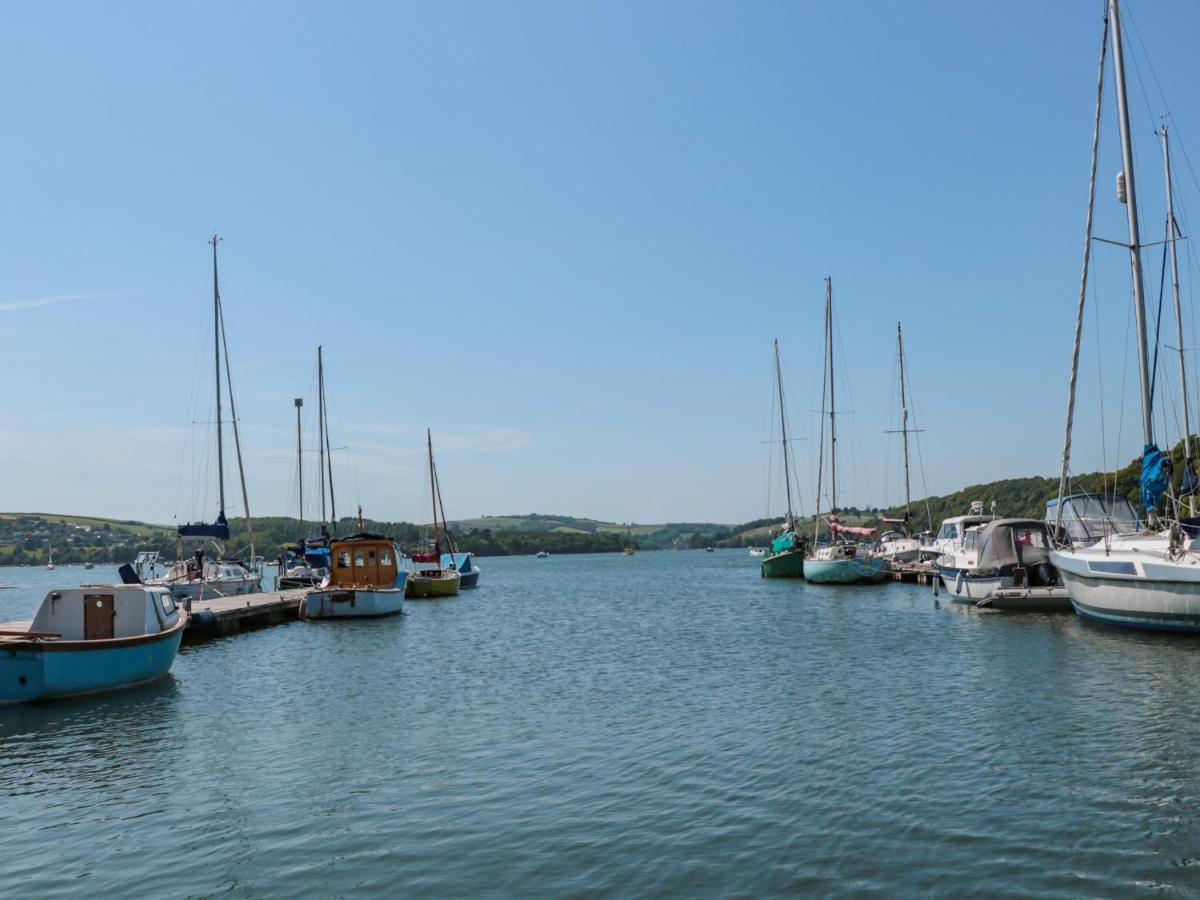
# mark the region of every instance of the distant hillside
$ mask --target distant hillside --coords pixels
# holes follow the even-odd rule
[[[558,533],[603,536],[616,536],[630,541],[643,549],[658,549],[689,546],[694,537],[702,536],[706,539],[712,536],[727,533],[730,526],[716,523],[675,523],[653,524],[618,523],[568,516],[541,514],[489,516],[460,520],[451,523],[452,528],[463,533],[487,531],[494,533],[519,532],[530,534]]]

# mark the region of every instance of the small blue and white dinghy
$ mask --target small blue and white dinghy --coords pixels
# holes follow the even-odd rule
[[[403,611],[408,572],[400,567],[400,552],[391,538],[367,534],[358,534],[350,537],[333,539],[330,544],[331,570],[321,587],[308,593],[300,605],[300,618],[317,619],[371,618],[397,614]]]
[[[104,692],[145,683],[165,675],[174,663],[188,616],[177,604],[168,589],[134,585],[92,585],[52,591],[46,596],[27,630],[0,630],[0,704],[24,702]]]
[[[460,588],[475,588],[478,583],[480,569],[475,561],[474,554],[469,552],[458,552],[454,553],[442,553],[440,564],[443,569],[456,568],[460,575]]]

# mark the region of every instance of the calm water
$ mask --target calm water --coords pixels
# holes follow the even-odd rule
[[[483,560],[481,588],[440,602],[411,603],[406,617],[367,623],[297,623],[184,648],[169,678],[151,687],[102,698],[0,710],[0,894],[327,896],[362,892],[416,895],[777,895],[793,893],[1120,895],[1200,891],[1200,711],[1200,641],[1107,631],[1066,617],[978,613],[936,602],[927,587],[831,588],[761,580],[744,550]],[[54,572],[0,568],[0,618],[27,618],[47,587],[114,575],[63,567]]]

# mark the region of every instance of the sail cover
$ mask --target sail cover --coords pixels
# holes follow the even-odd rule
[[[840,534],[861,537],[873,537],[876,533],[876,528],[871,528],[844,526],[839,523],[836,515],[830,515],[830,524],[832,534]]]
[[[1144,446],[1140,490],[1141,500],[1147,512],[1157,510],[1161,497],[1169,488],[1173,467],[1171,459],[1154,444]]]
[[[218,516],[216,521],[211,525],[202,523],[194,524],[190,523],[178,526],[177,532],[182,537],[209,537],[221,540],[228,540],[230,536],[229,526],[225,515],[222,511]]]
[[[1186,496],[1200,493],[1200,479],[1197,475],[1193,458],[1189,458],[1186,462],[1184,471],[1181,482],[1180,492],[1181,496]]]

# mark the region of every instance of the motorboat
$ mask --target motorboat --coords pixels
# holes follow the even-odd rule
[[[891,530],[880,535],[878,544],[875,550],[875,555],[887,561],[893,565],[900,565],[918,562],[923,548],[922,542],[918,537],[910,536],[906,532]]]
[[[931,542],[922,546],[919,552],[922,559],[934,561],[940,557],[961,552],[969,529],[986,524],[998,518],[995,513],[985,514],[983,501],[971,501],[968,514],[946,518]]]
[[[330,544],[332,567],[322,586],[306,594],[301,603],[300,616],[311,620],[330,619],[369,618],[393,615],[403,611],[408,574],[400,565],[401,553],[391,538],[372,534],[360,533],[348,537],[333,539]]]
[[[536,553],[535,557],[539,559],[544,559],[549,557],[550,555],[548,552],[543,550]]]
[[[765,550],[761,548],[749,548],[749,555],[752,557],[763,557],[765,554]]]
[[[208,556],[202,548],[196,550],[192,555],[172,563],[163,574],[159,574],[158,565],[159,554],[155,551],[141,551],[135,559],[134,568],[142,582],[149,587],[163,587],[169,590],[176,601],[189,606],[193,602],[261,592],[261,574],[242,560]]]
[[[938,558],[938,572],[944,586],[956,602],[976,604],[991,597],[998,591],[1013,588],[1053,588],[1061,586],[1058,574],[1050,560],[1052,545],[1046,524],[1042,520],[1025,518],[1004,518],[967,529],[961,549]],[[1061,601],[1067,602],[1066,593],[1060,587]]]
[[[88,585],[48,592],[27,629],[0,631],[0,703],[16,703],[104,692],[146,683],[166,674],[175,660],[188,616],[166,588],[138,585]]]

